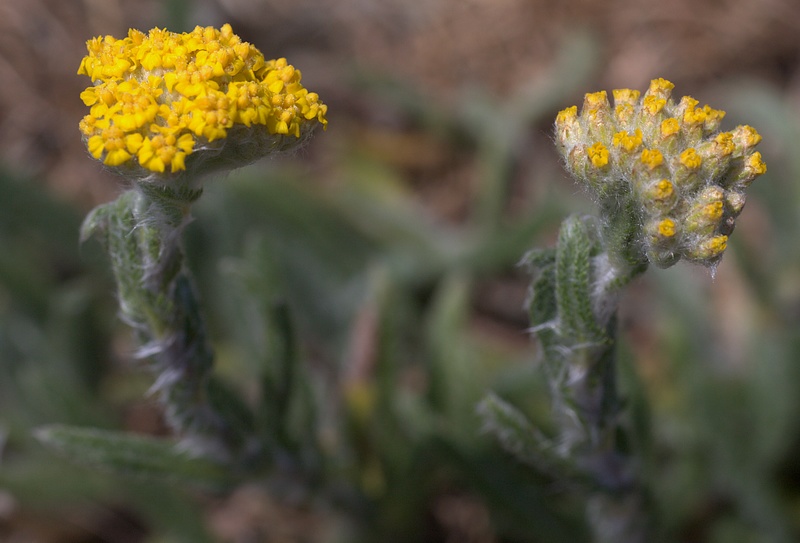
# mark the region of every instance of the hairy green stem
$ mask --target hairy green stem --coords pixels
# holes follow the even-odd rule
[[[210,391],[213,357],[191,275],[185,266],[181,238],[184,227],[190,222],[190,206],[202,192],[188,187],[170,188],[142,183],[122,194],[116,201],[99,207],[91,213],[84,224],[82,236],[100,235],[108,251],[117,285],[121,316],[125,322],[134,328],[141,345],[136,355],[150,360],[150,368],[157,377],[152,390],[158,393],[165,407],[165,417],[170,426],[183,437],[185,444],[205,454],[224,460],[230,460],[239,454],[245,445],[245,436],[212,404]]]
[[[536,252],[529,256],[528,263],[534,274],[530,303],[531,328],[540,341],[545,369],[553,398],[553,415],[557,434],[549,440],[541,440],[541,445],[552,457],[551,464],[558,466],[563,476],[569,476],[589,484],[590,496],[587,515],[598,542],[615,542],[636,543],[646,541],[642,494],[637,476],[637,467],[620,442],[621,427],[618,421],[621,405],[616,386],[615,352],[618,299],[622,288],[646,269],[646,265],[632,256],[636,251],[618,249],[628,247],[625,223],[600,225],[594,217],[570,217],[562,225],[556,250]]]

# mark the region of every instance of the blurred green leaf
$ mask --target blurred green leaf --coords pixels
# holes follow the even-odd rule
[[[41,443],[77,463],[88,467],[104,469],[110,472],[138,477],[186,483],[211,488],[220,488],[232,484],[232,475],[226,466],[178,449],[172,442],[126,433],[87,428],[83,428],[60,425],[53,425],[38,428],[34,434]]]
[[[484,431],[488,432],[495,436],[503,447],[507,451],[520,461],[533,466],[544,471],[552,471],[552,466],[543,458],[542,451],[549,449],[545,438],[531,423],[524,414],[510,404],[491,392],[480,403],[477,408],[483,424]]]

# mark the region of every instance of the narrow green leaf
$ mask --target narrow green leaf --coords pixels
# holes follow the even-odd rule
[[[107,229],[109,212],[111,204],[105,204],[96,207],[87,215],[80,228],[80,241],[83,243],[95,235],[105,231]]]
[[[494,435],[498,440],[502,447],[522,462],[536,467],[545,471],[551,471],[553,462],[546,457],[546,451],[551,450],[547,439],[534,427],[526,416],[513,406],[491,392],[478,405],[477,412],[482,421],[484,430]]]
[[[278,428],[280,440],[286,441],[289,435],[288,420],[292,397],[295,390],[297,366],[300,362],[297,355],[297,342],[288,304],[282,301],[273,304],[268,309],[269,314],[266,323],[269,352],[266,363],[268,367],[264,369],[262,383],[262,401],[264,405],[264,413],[267,418],[275,418],[269,423]]]
[[[243,440],[252,435],[255,429],[255,423],[252,411],[242,398],[240,393],[227,383],[213,374],[209,376],[207,388],[208,400],[213,409],[225,420],[227,427],[236,434],[236,441]]]
[[[232,482],[232,478],[225,466],[202,457],[197,457],[186,451],[179,450],[172,442],[141,436],[105,430],[58,425],[50,425],[35,430],[34,435],[41,443],[74,462],[89,467],[103,469],[113,473],[146,478],[152,478],[216,488],[226,486]]]
[[[557,316],[556,283],[555,274],[556,253],[554,249],[530,251],[521,262],[531,271],[534,277],[531,285],[528,302],[528,312],[533,331],[541,343],[542,348],[546,355],[556,338],[555,323]]]
[[[574,216],[565,220],[560,231],[556,259],[556,292],[559,322],[562,334],[570,339],[575,344],[594,343],[606,340],[606,334],[599,324],[593,310],[592,293],[594,278],[592,259],[599,251],[598,242],[590,233],[590,226],[584,218]]]
[[[471,379],[465,379],[463,373],[471,374],[468,363],[464,360],[463,339],[465,320],[468,312],[470,281],[467,277],[455,274],[448,274],[443,279],[434,294],[426,328],[430,378],[429,399],[436,410],[452,417],[462,408],[455,399],[463,393],[464,386]]]

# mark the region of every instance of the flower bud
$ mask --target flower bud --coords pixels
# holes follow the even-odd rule
[[[726,209],[729,215],[735,218],[740,214],[744,207],[746,201],[746,197],[744,193],[732,191],[726,191],[725,197]]]
[[[673,219],[669,217],[661,217],[649,221],[645,226],[645,236],[646,252],[648,260],[660,268],[666,268],[676,263],[681,257],[680,253],[676,250],[678,246],[679,234],[679,224]]]
[[[565,148],[571,148],[583,140],[583,130],[578,121],[577,112],[577,106],[572,106],[559,112],[556,119],[556,127],[557,141]]]
[[[584,105],[582,110],[581,117],[587,130],[587,135],[591,138],[596,140],[607,141],[610,135],[608,130],[614,125],[606,90],[594,93],[586,93],[584,100]]]
[[[672,155],[677,151],[680,144],[680,132],[681,126],[678,120],[672,116],[661,121],[658,131],[656,134],[654,139],[658,142],[658,146],[662,151]]]
[[[641,253],[642,257],[662,267],[668,267],[684,257],[691,261],[711,266],[719,261],[745,201],[744,189],[767,170],[760,153],[754,150],[762,137],[750,126],[740,126],[729,132],[718,131],[725,114],[686,95],[676,102],[672,97],[673,84],[663,79],[654,79],[645,93],[629,89],[612,90],[614,106],[612,111],[605,91],[586,94],[582,110],[574,106],[559,113],[556,122],[556,141],[567,168],[601,203],[605,213],[619,213],[621,209],[633,209],[624,228],[617,219],[605,221],[626,233],[623,237],[630,246],[625,250],[627,254]],[[630,232],[639,232],[638,236],[629,236]]]
[[[767,167],[763,161],[760,152],[755,152],[747,156],[743,161],[743,166],[741,171],[735,180],[734,185],[735,186],[743,189],[748,187],[756,177],[766,173]]]
[[[639,90],[623,89],[616,89],[612,91],[614,102],[614,114],[617,126],[626,130],[633,123],[637,107],[640,94]]]
[[[725,193],[720,187],[713,186],[704,188],[690,203],[689,209],[684,222],[685,226],[685,232],[693,234],[698,234],[706,236],[715,232],[721,223],[723,217]]]
[[[718,179],[723,186],[726,182],[727,173],[729,172],[732,154],[735,148],[733,141],[733,136],[731,132],[724,132],[716,134],[713,140],[706,140],[698,146],[697,151],[702,160],[702,175],[707,178]]]
[[[673,182],[685,193],[689,193],[694,191],[703,184],[704,179],[700,174],[700,168],[702,164],[702,158],[693,147],[689,147],[681,152],[676,158],[673,163]]]
[[[644,208],[648,214],[660,214],[668,212],[674,207],[678,197],[678,194],[673,184],[670,180],[665,178],[650,183],[644,187],[640,199]]]
[[[716,265],[727,247],[728,235],[718,235],[707,238],[699,238],[688,243],[684,253],[685,258],[690,261],[710,266]]]

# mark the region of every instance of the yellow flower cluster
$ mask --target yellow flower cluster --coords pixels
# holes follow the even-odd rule
[[[289,148],[297,144],[318,125],[325,127],[327,106],[301,85],[301,73],[284,59],[266,60],[257,49],[234,34],[229,24],[220,29],[199,26],[189,33],[175,33],[156,28],[147,34],[131,29],[126,38],[98,37],[87,42],[88,55],[83,58],[77,74],[90,76],[94,84],[80,95],[90,111],[79,124],[88,149],[94,158],[131,175],[145,176],[185,171],[188,155],[210,151],[217,161],[236,166],[251,162],[271,151]]]
[[[706,106],[700,107],[697,100],[685,95],[677,104],[671,97],[673,83],[661,78],[652,81],[643,97],[638,90],[624,89],[613,90],[613,108],[605,91],[586,94],[582,112],[575,105],[559,112],[556,121],[557,144],[569,171],[589,188],[604,203],[632,199],[635,203],[635,219],[642,227],[642,234],[637,241],[648,260],[661,267],[671,266],[681,258],[707,265],[716,265],[726,248],[728,238],[745,203],[745,190],[756,177],[767,171],[760,152],[753,150],[762,137],[750,126],[739,126],[729,132],[718,132],[725,112]]]

